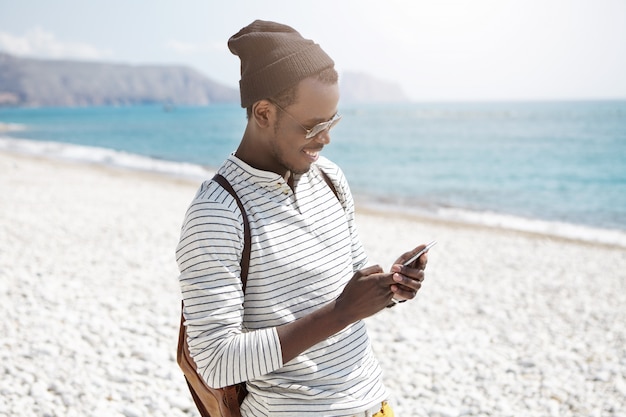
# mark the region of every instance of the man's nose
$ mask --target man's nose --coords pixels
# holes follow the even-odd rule
[[[325,145],[329,144],[331,140],[330,135],[330,129],[325,129],[314,137],[314,140]]]

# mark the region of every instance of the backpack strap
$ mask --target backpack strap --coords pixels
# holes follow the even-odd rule
[[[177,354],[177,361],[182,370],[194,401],[202,417],[210,417],[216,415],[236,417],[241,417],[239,407],[247,393],[245,382],[219,389],[213,389],[207,386],[203,379],[199,376],[195,362],[190,354],[187,339],[186,329],[184,325],[184,316],[182,311],[183,303],[181,303],[181,318]],[[244,233],[244,244],[241,261],[241,274],[242,288],[245,295],[251,251],[251,237],[249,224],[246,212],[240,199],[226,178],[218,173],[212,178],[229,193],[233,196],[242,214]],[[320,169],[323,178],[339,201],[339,198],[336,188],[328,176]]]
[[[215,181],[223,188],[234,198],[240,210],[243,219],[244,235],[244,244],[240,266],[241,266],[241,274],[242,288],[245,295],[250,260],[251,248],[251,237],[249,223],[245,209],[240,199],[226,178],[219,174],[214,174],[216,175],[211,179]],[[321,168],[317,167],[323,178],[338,200],[340,201],[338,193],[336,188],[332,181],[328,176]]]
[[[241,212],[243,221],[244,235],[244,245],[240,264],[241,268],[241,273],[240,275],[242,283],[242,287],[244,294],[246,289],[248,272],[250,260],[251,246],[251,240],[250,229],[248,219],[243,205],[237,194],[232,187],[226,178],[219,174],[217,174],[212,178],[234,198]]]
[[[318,166],[318,169],[322,176],[324,180],[333,192],[336,198],[340,201],[342,201],[340,199],[336,188],[332,181],[324,171]]]
[[[219,389],[210,388],[198,374],[196,365],[189,351],[183,311],[184,303],[181,303],[181,320],[177,352],[177,361],[182,370],[194,402],[199,412],[202,417],[221,416],[241,417],[239,407],[247,394],[245,382]],[[241,261],[241,274],[242,288],[245,295],[251,248],[251,238],[248,220],[245,210],[238,196],[228,181],[221,174],[217,174],[212,178],[229,193],[233,196],[242,214],[244,233],[244,244]]]

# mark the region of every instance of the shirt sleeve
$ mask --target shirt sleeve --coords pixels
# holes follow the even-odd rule
[[[218,388],[257,378],[282,367],[282,353],[276,328],[269,328],[246,332],[243,326],[243,306],[244,296],[240,274],[240,263],[243,247],[243,227],[241,213],[233,197],[215,183],[205,183],[188,209],[182,229],[180,240],[176,250],[176,257],[180,272],[179,280],[184,305],[183,314],[185,318],[190,353],[196,364],[198,372],[211,387]]]

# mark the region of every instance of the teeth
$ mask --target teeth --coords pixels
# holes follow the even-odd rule
[[[304,150],[305,153],[310,156],[316,156],[318,153],[318,151],[312,151]]]

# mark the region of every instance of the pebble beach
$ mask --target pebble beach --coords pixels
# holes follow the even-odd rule
[[[184,213],[195,192],[199,182],[149,173],[0,152],[0,416],[188,417],[198,416],[175,358],[180,316],[180,297],[174,251]],[[417,298],[367,319],[370,336],[385,373],[385,382],[393,393],[392,405],[398,417],[515,416],[626,417],[626,248],[542,235],[400,215],[358,208],[357,216],[360,234],[372,262],[388,269],[397,256],[418,244],[437,239],[438,243],[430,252],[426,280]]]

